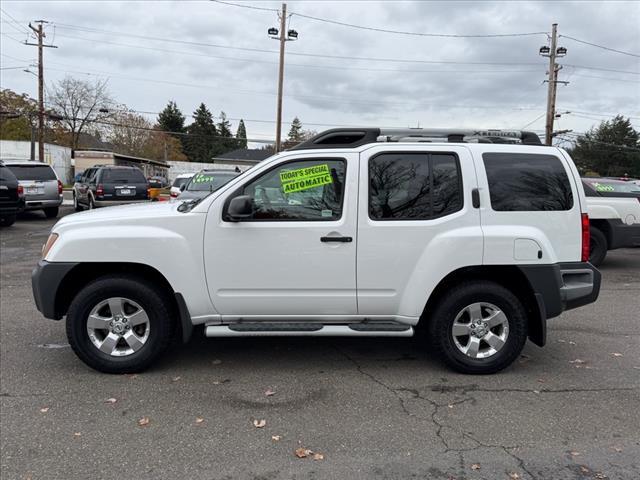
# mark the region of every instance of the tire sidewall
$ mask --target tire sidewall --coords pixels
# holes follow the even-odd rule
[[[516,297],[507,289],[497,284],[490,282],[475,282],[460,286],[444,299],[436,309],[432,323],[431,335],[441,355],[447,364],[462,373],[477,374],[485,374],[494,373],[507,367],[518,357],[523,348],[527,338],[527,317],[524,308]],[[477,302],[486,302],[494,305],[504,312],[508,320],[509,333],[504,346],[491,357],[483,359],[474,359],[461,352],[455,344],[452,332],[452,325],[456,317],[465,307]]]
[[[86,364],[95,369],[107,373],[131,373],[144,370],[167,346],[172,333],[169,312],[160,294],[154,289],[147,286],[141,281],[123,277],[110,277],[94,281],[78,293],[70,305],[66,320],[66,326],[69,342],[75,352]],[[142,348],[132,354],[122,357],[115,357],[102,352],[91,342],[87,330],[87,320],[92,309],[100,302],[110,297],[123,297],[138,303],[147,313],[149,320],[149,337]]]
[[[603,262],[605,258],[607,253],[606,237],[598,228],[590,227],[590,241],[593,249],[590,251],[589,260],[594,266],[598,266]]]

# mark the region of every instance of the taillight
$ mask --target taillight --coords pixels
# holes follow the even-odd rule
[[[583,213],[581,217],[582,239],[582,250],[581,261],[586,263],[589,259],[590,253],[590,236],[589,221],[589,217],[587,213]]]
[[[98,184],[96,190],[96,195],[99,196],[103,196],[104,194],[104,189],[102,184]]]
[[[19,198],[25,197],[24,196],[24,189],[22,185],[18,185],[17,188],[17,194]]]
[[[58,193],[60,196],[63,192],[63,185],[61,181],[59,180],[57,181],[58,185]]]
[[[178,196],[179,195],[175,192],[170,192],[170,196],[173,198],[177,198]]]

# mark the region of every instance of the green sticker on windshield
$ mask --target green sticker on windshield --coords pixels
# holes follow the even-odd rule
[[[208,183],[213,182],[214,178],[213,176],[212,176],[200,174],[196,175],[193,181],[193,183]]]
[[[602,184],[597,182],[592,185],[594,186],[596,191],[603,192],[613,192],[615,188],[611,185],[607,184]]]
[[[285,194],[302,191],[333,183],[328,164],[323,164],[305,168],[293,170],[284,170],[280,174],[282,189]]]

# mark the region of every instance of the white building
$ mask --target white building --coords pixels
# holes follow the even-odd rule
[[[61,181],[65,184],[73,183],[74,172],[72,156],[72,149],[54,144],[44,143],[44,161],[53,167]],[[24,141],[0,140],[0,159],[7,160],[31,160],[31,141]],[[38,144],[36,141],[35,148],[35,157],[38,161]]]

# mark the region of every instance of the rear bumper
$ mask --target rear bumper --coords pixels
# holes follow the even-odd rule
[[[601,280],[601,274],[594,266],[587,262],[573,262],[547,265],[531,265],[519,266],[528,280],[538,301],[541,317],[545,319],[556,317],[564,311],[572,309],[595,302],[599,295]]]
[[[63,202],[62,195],[58,198],[54,199],[36,199],[27,197],[25,203],[25,210],[33,210],[47,208],[53,208],[61,206]]]
[[[142,199],[120,200],[98,200],[94,200],[94,205],[97,207],[104,207],[122,205],[138,203],[148,203],[151,201],[147,199]]]
[[[640,223],[628,225],[619,220],[617,221],[610,221],[609,223],[611,231],[611,235],[609,249],[623,248],[628,247],[640,247]]]
[[[63,317],[56,309],[56,299],[60,285],[67,273],[77,265],[76,263],[48,262],[42,259],[32,271],[32,287],[35,303],[37,308],[46,318],[58,320]]]

